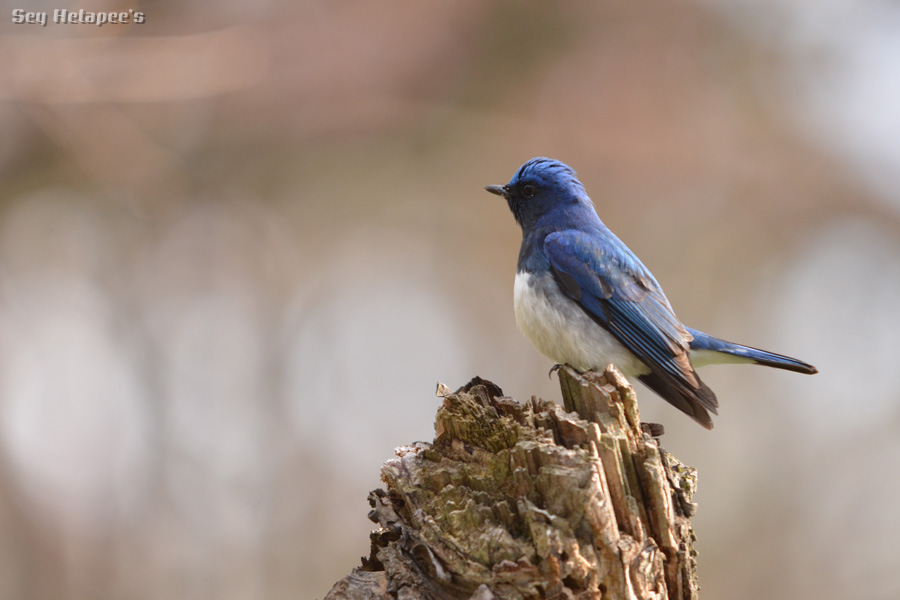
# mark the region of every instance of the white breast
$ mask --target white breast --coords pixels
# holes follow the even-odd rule
[[[540,353],[556,363],[562,364],[567,363],[580,370],[604,370],[608,364],[615,364],[627,377],[649,373],[649,369],[628,350],[610,333],[591,319],[580,306],[561,292],[550,273],[535,275],[519,271],[516,276],[514,291],[514,305],[517,325]]]

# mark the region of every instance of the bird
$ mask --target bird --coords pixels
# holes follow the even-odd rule
[[[525,162],[506,185],[486,185],[485,191],[504,197],[523,234],[514,286],[514,309],[517,326],[540,353],[559,365],[568,364],[582,372],[603,370],[612,363],[628,378],[638,380],[707,429],[713,429],[711,413],[718,415],[716,394],[699,378],[695,368],[709,364],[744,363],[761,365],[807,374],[817,374],[817,368],[798,359],[722,340],[682,324],[658,282],[635,254],[601,221],[588,194],[571,167],[551,158],[537,157]]]

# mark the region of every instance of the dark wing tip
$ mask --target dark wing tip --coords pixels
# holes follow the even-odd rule
[[[714,426],[713,422],[709,414],[704,410],[699,414],[696,413],[690,416],[698,423],[708,430],[713,430]]]
[[[706,384],[701,381],[698,389],[690,389],[686,386],[677,384],[668,378],[659,375],[655,373],[650,373],[637,378],[675,407],[709,430],[713,429],[713,422],[710,413],[717,414],[718,402],[714,393]]]

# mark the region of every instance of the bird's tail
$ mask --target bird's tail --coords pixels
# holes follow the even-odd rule
[[[757,364],[807,374],[814,374],[818,372],[814,366],[797,359],[758,349],[733,343],[713,337],[691,328],[686,328],[694,339],[690,342],[691,356],[691,362],[698,367],[706,364],[729,363],[746,363]]]

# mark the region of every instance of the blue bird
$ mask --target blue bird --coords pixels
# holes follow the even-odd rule
[[[627,377],[636,378],[709,430],[714,427],[709,413],[717,414],[718,401],[712,390],[700,379],[694,367],[718,363],[744,363],[757,364],[809,374],[818,373],[816,368],[800,360],[725,341],[685,326],[676,316],[659,283],[632,251],[603,224],[574,170],[560,161],[539,157],[527,161],[506,185],[487,186],[485,190],[504,197],[523,232],[514,290],[515,317],[519,328],[540,352],[558,364],[568,364],[582,371],[603,369],[614,363]]]

